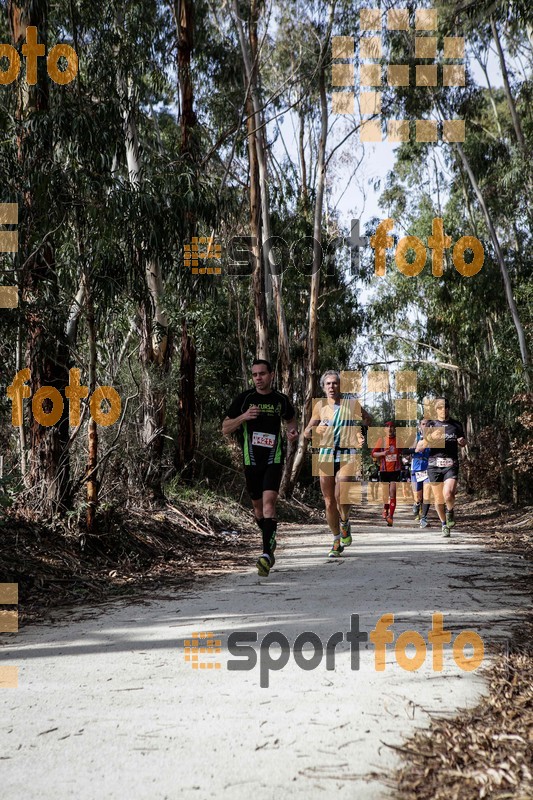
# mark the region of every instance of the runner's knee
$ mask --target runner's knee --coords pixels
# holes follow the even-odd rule
[[[325,503],[326,509],[333,508],[331,507],[336,507],[337,504],[336,497],[328,494],[324,496]]]

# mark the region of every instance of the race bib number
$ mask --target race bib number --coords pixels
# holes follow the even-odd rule
[[[439,457],[435,457],[434,461],[434,465],[438,467],[445,467],[443,468],[455,466],[454,465],[454,460],[451,458]]]
[[[397,458],[396,455],[386,455],[385,458],[386,462],[391,463],[391,462],[395,462]]]
[[[428,475],[427,471],[417,471],[416,473],[415,471],[416,480],[417,482],[421,482],[425,481],[428,477]]]
[[[271,448],[274,446],[276,438],[275,435],[261,432],[254,431],[252,435],[252,445],[255,446],[267,447]]]

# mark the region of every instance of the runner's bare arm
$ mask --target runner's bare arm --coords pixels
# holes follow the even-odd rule
[[[226,417],[223,421],[222,430],[223,435],[227,436],[235,432],[241,425],[243,421],[254,419],[260,414],[260,409],[256,406],[251,406],[246,412],[235,418]]]
[[[462,447],[466,446],[467,444],[468,443],[466,438],[465,437],[461,437],[457,439],[457,443]]]
[[[298,438],[299,434],[295,416],[291,420],[285,421],[286,428],[287,432],[287,439],[292,442]]]
[[[387,451],[383,448],[382,440],[378,438],[378,440],[375,447],[371,452],[371,454],[372,458],[376,457],[380,457],[385,455]]]
[[[304,437],[308,439],[312,439],[312,429],[320,424],[321,420],[318,418],[312,418],[304,430]]]

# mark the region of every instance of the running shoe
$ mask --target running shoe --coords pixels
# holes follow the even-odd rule
[[[352,541],[351,530],[351,525],[349,520],[344,520],[340,519],[340,531],[341,537],[340,541],[342,546],[346,547],[351,545]]]
[[[442,527],[442,535],[447,538],[450,537],[450,529],[448,525],[447,524],[443,524]]]
[[[420,509],[420,505],[418,503],[414,503],[412,509],[414,518],[417,519],[419,516]]]
[[[452,510],[446,511],[446,523],[447,527],[451,529],[455,526],[454,512],[453,508]]]
[[[258,571],[258,575],[262,577],[268,577],[271,568],[274,564],[275,560],[273,556],[268,556],[267,554],[263,554],[257,561],[256,564]]]
[[[340,539],[334,539],[332,547],[328,555],[328,558],[335,558],[340,557],[344,549],[344,547],[340,543]]]
[[[420,522],[420,528],[424,528],[428,527],[428,522],[426,518],[427,517],[421,517]]]
[[[390,515],[386,517],[386,521],[388,526],[391,527],[393,524],[393,517]]]

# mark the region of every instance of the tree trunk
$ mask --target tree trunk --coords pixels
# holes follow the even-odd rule
[[[192,337],[188,333],[186,319],[182,323],[180,371],[179,412],[179,461],[177,466],[181,473],[181,478],[190,479],[193,474],[192,464],[196,449],[195,413],[196,413],[195,384],[196,351]]]
[[[52,158],[52,137],[41,128],[37,132],[31,124],[32,114],[47,115],[49,110],[49,89],[45,58],[37,59],[37,84],[28,86],[23,72],[17,83],[18,97],[16,116],[18,151],[25,182],[22,222],[19,228],[19,260],[24,265],[22,277],[22,295],[27,304],[26,319],[28,330],[26,362],[30,368],[32,394],[45,385],[53,387],[63,395],[68,381],[67,359],[68,355],[64,332],[65,326],[58,312],[48,313],[42,298],[44,290],[57,296],[58,292],[54,245],[51,235],[36,251],[33,231],[39,228],[38,221],[48,216],[48,208],[36,206],[33,188],[35,177]],[[27,477],[30,490],[25,499],[26,504],[37,508],[42,515],[50,516],[68,509],[71,503],[70,468],[68,449],[68,415],[65,402],[60,420],[54,426],[41,426],[30,410],[30,467]],[[8,0],[8,14],[13,45],[20,51],[30,25],[38,28],[39,43],[46,45],[48,4],[46,0],[15,2]],[[43,407],[45,412],[51,411],[51,400],[44,400]]]
[[[144,455],[145,463],[142,469],[142,481],[148,492],[148,501],[156,501],[163,498],[162,481],[162,458],[166,417],[166,395],[164,381],[169,365],[168,331],[165,335],[165,344],[154,348],[154,342],[158,336],[158,323],[153,316],[151,304],[147,299],[141,310],[141,333],[140,362],[142,367],[140,387],[141,403],[141,424],[140,439],[147,453]]]
[[[141,311],[142,325],[140,353],[141,375],[141,442],[147,451],[142,474],[142,480],[149,493],[149,499],[159,499],[163,498],[161,457],[163,452],[166,404],[164,380],[169,367],[170,355],[169,339],[170,333],[167,315],[162,306],[163,288],[161,265],[157,260],[145,260],[139,252],[137,256],[144,265],[147,287],[149,296],[143,304]],[[140,189],[142,181],[142,161],[134,113],[135,105],[133,94],[124,75],[119,73],[118,79],[124,125],[126,152],[129,179],[134,190]]]
[[[177,36],[178,70],[178,79],[180,90],[180,119],[182,131],[182,153],[188,153],[190,149],[190,132],[197,122],[197,118],[194,109],[194,97],[190,66],[191,56],[194,45],[194,0],[175,0],[173,7]]]
[[[491,28],[498,55],[503,80],[505,96],[511,117],[517,141],[526,160],[528,156],[526,142],[514,99],[512,95],[509,79],[507,67],[504,56],[497,27],[493,17],[490,20]]]
[[[286,475],[284,489],[289,496],[292,492],[303,463],[307,447],[307,441],[303,435],[304,428],[312,413],[313,398],[316,397],[318,382],[318,303],[321,273],[321,259],[322,223],[326,168],[325,156],[328,130],[328,117],[325,70],[326,56],[331,36],[335,3],[330,3],[328,28],[325,40],[322,44],[318,69],[321,127],[317,158],[317,184],[315,200],[313,237],[315,242],[313,256],[313,272],[311,279],[309,306],[309,322],[307,342],[307,375],[298,446],[292,465],[287,463],[286,474],[291,465],[290,478]]]
[[[242,329],[241,309],[237,290],[234,291],[230,283],[229,292],[235,303],[235,307],[237,326],[237,332],[241,365],[242,383],[243,391],[245,391],[248,385],[248,367],[246,360],[244,348],[246,339],[245,334]],[[257,356],[259,357],[266,358],[266,356]]]
[[[513,472],[506,464],[509,453],[510,442],[508,432],[501,424],[497,429],[497,442],[499,466],[499,494],[501,502],[508,502],[513,500]]]
[[[180,96],[180,121],[182,132],[182,156],[187,156],[196,167],[196,149],[192,147],[191,132],[198,121],[194,109],[194,89],[191,72],[191,56],[194,46],[194,35],[195,25],[193,0],[175,0],[174,8],[177,42],[177,71]],[[174,465],[181,473],[182,480],[191,478],[193,473],[192,464],[196,450],[195,389],[195,381],[196,357],[194,343],[187,331],[187,320],[183,319],[181,340],[178,439],[174,451]],[[197,235],[197,219],[194,209],[189,209],[186,213],[187,238]]]
[[[529,155],[528,147],[514,99],[512,94],[507,67],[504,54],[502,47],[498,30],[495,20],[492,16],[490,19],[491,28],[498,55],[504,86],[504,91],[512,122],[517,142],[524,159],[523,174],[524,172],[524,182],[527,189],[527,195],[531,195],[533,187],[531,175],[531,163]],[[530,226],[533,224],[533,215],[530,203],[526,202],[526,212]]]
[[[20,466],[21,477],[24,485],[28,489],[29,483],[27,473],[27,441],[24,414],[23,413],[19,429]],[[17,330],[16,369],[17,373],[23,369],[22,348],[22,334],[21,321],[19,320]]]
[[[299,114],[299,156],[301,171],[301,193],[302,209],[305,215],[308,207],[307,171],[305,158],[304,135],[304,115],[301,111]]]
[[[262,226],[262,239],[266,280],[271,279],[278,333],[278,359],[281,365],[281,383],[283,392],[292,398],[292,375],[290,361],[289,339],[284,306],[281,291],[281,280],[271,247],[265,245],[272,242],[270,210],[268,185],[267,154],[265,128],[259,94],[258,44],[257,39],[257,22],[259,14],[259,6],[256,0],[251,0],[250,9],[250,55],[238,11],[237,0],[233,0],[234,15],[240,42],[246,79],[249,86],[253,110],[253,118],[260,190]],[[268,285],[266,289],[267,299],[269,295]]]
[[[251,252],[253,263],[252,286],[256,340],[256,357],[268,360],[269,358],[267,313],[265,291],[265,278],[263,261],[261,257],[261,208],[258,165],[257,161],[256,136],[252,102],[249,95],[246,101],[248,140],[249,168],[249,176],[250,186],[249,193],[250,215]]]
[[[87,529],[88,533],[93,533],[98,500],[98,479],[97,475],[98,455],[98,435],[96,422],[90,414],[88,426],[88,456],[86,468],[87,482],[87,502],[86,517]],[[88,392],[87,402],[89,403],[96,387],[96,368],[97,360],[95,315],[93,297],[88,281],[88,277],[85,272],[84,285],[86,301],[88,335],[89,353],[88,376]]]

